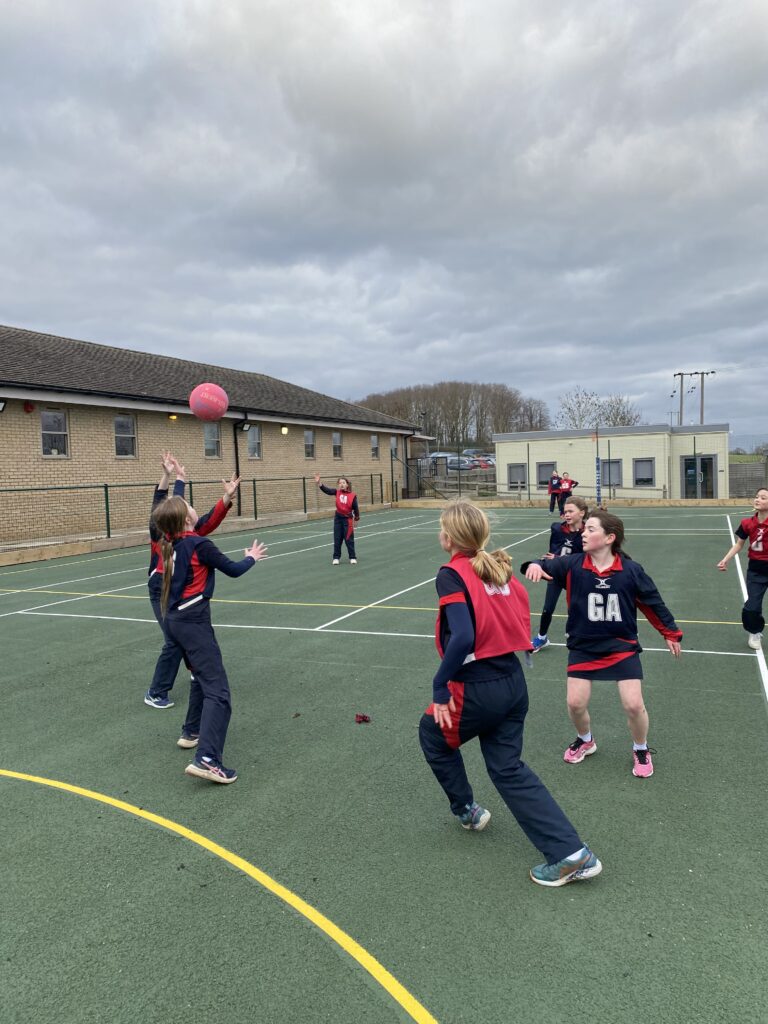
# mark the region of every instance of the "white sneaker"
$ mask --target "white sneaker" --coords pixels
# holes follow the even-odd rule
[[[339,559],[333,559],[332,564],[333,565],[338,565],[340,564]]]
[[[355,558],[351,558],[350,560],[350,564],[357,564],[357,559]]]
[[[761,649],[762,637],[762,633],[758,633],[749,635],[748,644],[749,647],[755,650]]]

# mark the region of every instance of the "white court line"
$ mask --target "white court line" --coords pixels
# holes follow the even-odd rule
[[[148,624],[156,625],[156,620],[143,618],[55,612],[30,609],[16,614],[45,617],[62,617],[67,618]],[[344,635],[369,636],[387,638],[411,638],[427,640],[434,642],[434,633],[423,634],[369,630],[335,629],[325,629],[328,635]],[[276,625],[216,623],[214,629],[254,630],[317,633],[317,627],[280,626]],[[686,649],[684,653],[689,656],[694,654],[729,657],[742,657],[751,658],[752,654],[747,652],[715,651],[692,649]],[[662,648],[644,648],[643,653],[658,653],[669,655],[668,647]],[[550,643],[554,647],[566,647],[560,643]]]
[[[108,595],[144,586],[144,582],[128,586],[74,597],[68,597],[58,601],[51,602],[32,608],[13,611],[0,614],[0,618],[12,616],[18,614],[27,614],[68,603],[73,603],[97,597],[108,596]]]
[[[410,591],[435,581],[435,575],[417,584],[393,594],[387,596],[375,602],[366,605],[320,626],[316,627],[316,631],[321,631],[335,624],[361,612],[368,610]],[[533,539],[550,531],[543,530],[505,546],[504,550]]]
[[[764,694],[768,701],[768,668],[763,650],[761,648],[754,652],[756,653]],[[742,567],[738,555],[732,560],[736,563],[737,572],[744,601],[747,601],[747,589]],[[730,516],[726,514],[726,520],[731,539],[731,545],[735,544],[736,539],[732,526]]]

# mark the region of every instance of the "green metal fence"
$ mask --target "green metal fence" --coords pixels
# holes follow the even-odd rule
[[[101,484],[45,487],[0,488],[0,551],[29,547],[109,538],[146,531],[155,487],[155,483]],[[264,479],[243,479],[228,521],[238,517],[251,520],[289,513],[302,514],[334,510],[334,498],[321,493],[312,476]],[[201,515],[212,507],[223,494],[221,480],[187,480],[186,497]],[[362,505],[384,502],[384,476],[380,473],[355,476],[348,478]],[[327,486],[335,486],[335,477],[322,479]]]

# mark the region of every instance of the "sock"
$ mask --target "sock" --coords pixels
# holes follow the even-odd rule
[[[547,636],[547,634],[543,634],[539,633],[538,632],[537,639],[542,640],[546,640]]]
[[[643,750],[647,750],[647,742],[642,743],[633,743],[633,751]]]
[[[592,736],[591,731],[584,734],[578,734],[580,739],[586,743],[592,742]]]
[[[581,858],[586,854],[586,847],[582,847],[574,853],[565,858],[568,861],[576,861]]]

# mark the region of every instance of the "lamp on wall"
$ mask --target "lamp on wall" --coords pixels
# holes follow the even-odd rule
[[[247,421],[246,421],[242,423],[241,428],[242,432],[247,432],[250,428],[251,427],[251,423]]]
[[[283,435],[287,435],[289,431],[289,429],[287,425],[282,425],[281,428],[281,434]]]
[[[169,414],[168,415],[168,419],[172,421],[176,421],[178,417],[176,413],[171,413]]]
[[[1,414],[4,410],[6,406],[7,402],[8,401],[4,399],[0,399],[0,412]]]

